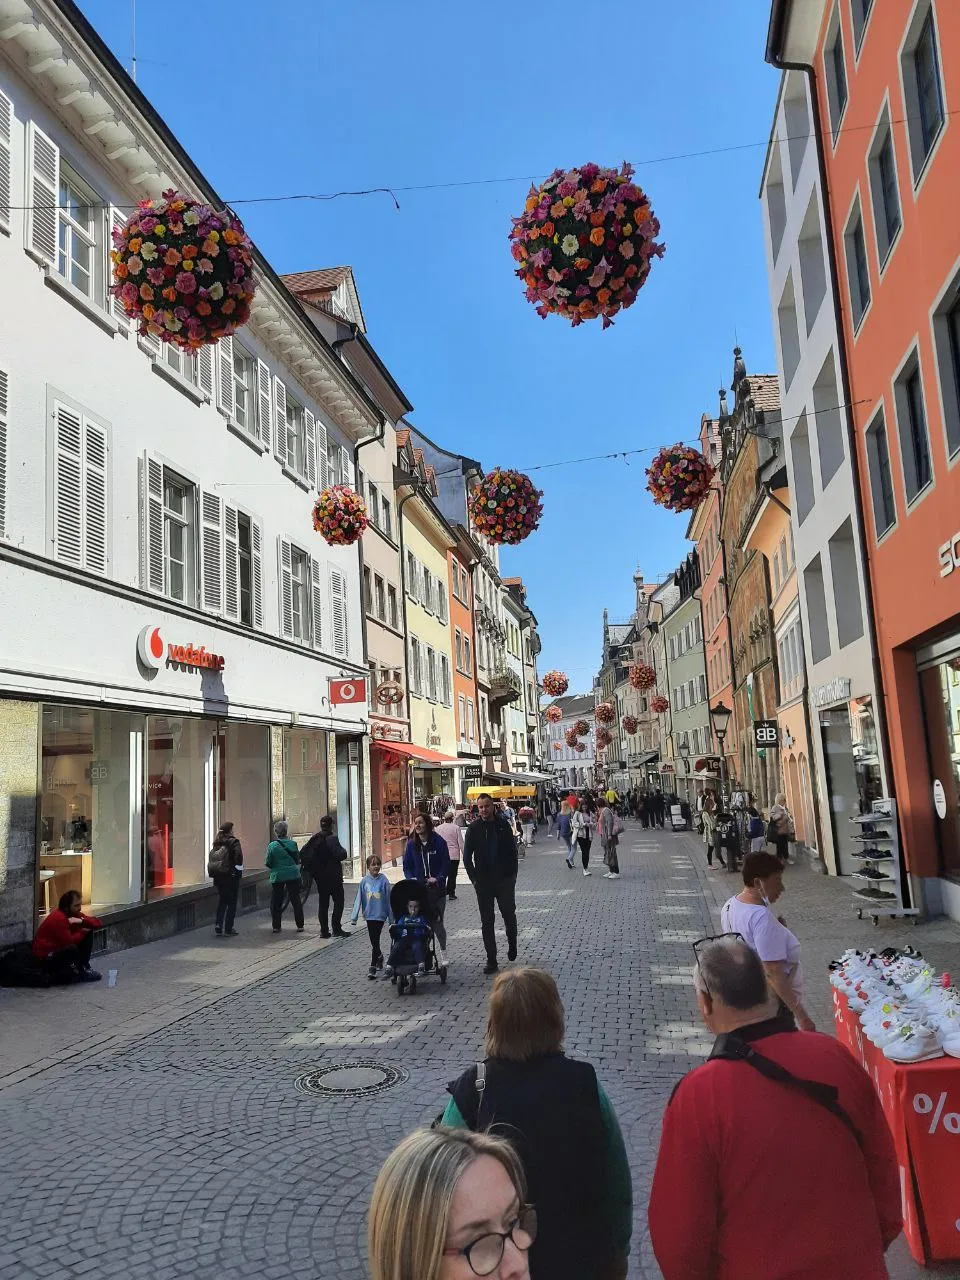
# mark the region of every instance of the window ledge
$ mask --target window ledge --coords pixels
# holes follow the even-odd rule
[[[291,469],[287,465],[282,465],[282,471],[284,475],[305,492],[309,492],[311,487],[307,479]]]
[[[163,361],[153,358],[151,364],[154,372],[184,394],[198,405],[207,403],[209,398],[201,388],[192,383]]]
[[[45,268],[44,277],[44,284],[63,297],[84,313],[105,331],[114,336],[120,329],[120,325],[116,320],[69,282],[49,268]]]
[[[231,416],[219,410],[224,419],[228,430],[235,435],[260,456],[266,451],[266,447],[259,438],[252,435],[247,431]]]

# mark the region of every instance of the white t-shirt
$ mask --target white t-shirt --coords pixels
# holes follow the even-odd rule
[[[789,982],[799,1001],[803,996],[803,981],[799,941],[790,929],[780,923],[772,909],[762,904],[758,905],[743,902],[734,895],[722,906],[720,918],[722,931],[739,933],[764,963],[783,962]]]

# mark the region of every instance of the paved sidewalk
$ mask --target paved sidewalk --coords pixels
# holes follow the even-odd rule
[[[46,992],[0,991],[0,1127],[5,1139],[0,1185],[0,1280],[175,1280],[188,1277],[206,1280],[362,1280],[366,1205],[377,1168],[397,1139],[442,1109],[445,1083],[481,1055],[486,991],[477,908],[468,885],[447,911],[451,968],[448,986],[426,980],[415,997],[398,999],[390,983],[366,981],[366,937],[321,944],[308,913],[308,935],[271,935],[265,914],[243,917],[241,937],[227,942],[202,931],[105,958],[103,965],[119,969],[118,983]],[[677,1078],[700,1060],[709,1045],[695,1014],[690,981],[691,941],[713,928],[710,911],[734,881],[707,876],[696,838],[630,827],[623,843],[621,880],[612,882],[566,870],[557,843],[544,836],[520,866],[520,961],[544,965],[557,976],[568,1014],[567,1051],[594,1062],[621,1119],[635,1177],[635,1227],[631,1277],[659,1277],[644,1231],[646,1203],[663,1107]],[[327,1099],[297,1093],[296,1077],[322,1066],[369,1060],[398,1068],[401,1082],[380,1096]],[[791,872],[789,914],[798,916],[812,992],[819,984],[819,936],[805,927],[824,885]],[[898,1280],[922,1274],[901,1249],[890,1273]],[[824,947],[834,946],[823,916]],[[931,960],[948,961],[930,945]]]

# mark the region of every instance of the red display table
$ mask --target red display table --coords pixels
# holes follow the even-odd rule
[[[910,1065],[893,1063],[863,1035],[857,1014],[850,1009],[845,996],[833,990],[833,1002],[838,1041],[846,1045],[868,1073],[880,1099],[893,1136],[899,1163],[905,1233],[913,1258],[923,1263],[960,1259],[960,1060],[949,1056]]]

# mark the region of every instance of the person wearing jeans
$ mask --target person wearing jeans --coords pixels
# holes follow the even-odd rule
[[[344,893],[343,864],[350,856],[334,832],[334,820],[329,814],[320,819],[319,831],[308,840],[301,852],[301,861],[316,884],[318,895],[318,922],[321,928],[321,936],[328,939],[332,935],[336,937],[347,937],[352,936],[341,927],[345,898]]]
[[[293,909],[297,931],[302,933],[304,929],[304,918],[300,890],[301,865],[299,851],[295,841],[288,838],[288,823],[281,819],[274,826],[275,839],[267,847],[264,866],[269,870],[271,885],[271,914],[273,933],[281,932],[281,922],[285,896],[288,891]]]
[[[241,843],[234,833],[234,824],[228,821],[222,824],[214,841],[211,853],[211,862],[216,855],[218,865],[221,869],[212,871],[212,879],[218,894],[218,901],[215,924],[215,933],[219,936],[235,936],[234,924],[243,860]]]
[[[557,826],[557,838],[562,840],[566,848],[566,865],[572,869],[573,865],[572,822],[570,805],[564,800],[556,820]]]
[[[584,877],[591,875],[589,868],[589,858],[593,835],[595,828],[595,819],[587,800],[581,800],[572,819],[572,835],[580,850]]]
[[[515,890],[518,871],[518,853],[515,838],[507,821],[498,815],[492,797],[485,793],[478,797],[479,816],[467,829],[464,840],[463,861],[468,877],[476,889],[482,936],[487,958],[484,973],[493,974],[498,968],[495,922],[495,906],[499,908],[508,940],[508,959],[512,961],[517,957],[517,924]]]
[[[371,963],[367,977],[374,979],[379,969],[383,968],[384,958],[381,947],[381,936],[384,925],[391,918],[389,881],[382,871],[382,862],[379,855],[373,854],[366,859],[367,873],[359,885],[351,916],[351,924],[356,925],[362,910],[371,946]]]
[[[601,842],[604,852],[604,860],[608,868],[604,878],[619,878],[618,853],[618,834],[617,826],[619,819],[612,806],[601,799],[598,802],[599,815],[598,822],[598,829]]]

